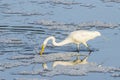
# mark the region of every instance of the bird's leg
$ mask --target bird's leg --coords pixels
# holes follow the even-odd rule
[[[88,55],[90,55],[92,52],[93,51],[89,51]]]
[[[87,47],[90,53],[89,54],[93,51],[88,47]]]
[[[80,58],[80,56],[78,56],[77,55],[76,60],[79,60]]]
[[[80,51],[80,46],[81,45],[77,44],[77,48],[78,54]],[[80,56],[78,56],[77,55],[76,60],[80,59]]]
[[[78,43],[77,46],[77,50],[79,54],[80,49],[80,45]]]
[[[90,53],[89,54],[93,51],[89,48],[89,47],[87,43],[83,43],[87,48],[88,49]]]

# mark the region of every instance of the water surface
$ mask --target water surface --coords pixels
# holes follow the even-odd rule
[[[23,0],[25,1],[19,0],[0,0],[0,80],[56,80],[62,80],[60,79],[71,80],[75,79],[78,80],[82,79],[85,80],[91,79],[106,80],[120,80],[120,67],[119,60],[120,54],[119,55],[120,42],[119,44],[120,36],[120,21],[119,23],[120,15],[120,10],[119,1],[111,0],[93,0],[89,1],[79,0]],[[89,56],[88,60],[89,64],[83,65],[77,65],[69,67],[61,66],[57,66],[54,70],[52,67],[52,63],[56,60],[71,60],[75,59],[76,55],[83,54],[87,55],[88,53],[87,49],[81,44],[81,49],[80,53],[76,53],[76,45],[70,44],[60,47],[53,47],[50,41],[45,51],[46,55],[41,58],[38,53],[41,48],[41,45],[44,39],[49,36],[55,36],[58,42],[63,40],[71,31],[78,30],[96,30],[101,32],[101,34],[107,38],[106,40],[101,37],[97,38],[94,40],[88,41],[89,46],[94,52]],[[41,65],[44,61],[48,63],[49,71],[44,71]]]

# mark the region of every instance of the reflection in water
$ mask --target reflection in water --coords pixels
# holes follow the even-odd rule
[[[88,63],[87,60],[91,53],[92,52],[88,52],[88,55],[86,55],[78,53],[79,55],[73,56],[70,58],[72,59],[68,61],[64,60],[59,61],[61,60],[51,61],[53,62],[52,66],[53,68],[57,66],[58,65],[69,66],[73,66],[79,64],[87,64]],[[47,70],[48,68],[47,63],[43,63],[42,66],[44,70]],[[73,59],[72,57],[76,57],[76,60],[70,61]],[[55,59],[57,56],[54,56]],[[82,56],[83,59],[81,59]],[[67,54],[69,54],[68,52]],[[67,57],[66,55],[65,57]],[[84,59],[83,57],[84,55]],[[61,53],[61,55],[62,55],[62,54]]]
[[[75,52],[72,51],[75,50],[75,46],[71,44],[63,47],[49,47],[46,49],[46,53],[52,53],[41,56],[39,56],[40,45],[46,37],[52,35],[56,37],[58,41],[62,40],[67,36],[69,32],[76,30],[83,30],[81,29],[88,30],[101,30],[106,35],[111,37],[111,42],[108,41],[108,46],[104,42],[97,40],[95,42],[91,43],[96,46],[94,48],[99,47],[101,51],[102,51],[103,45],[103,43],[106,48],[102,52],[98,51],[92,53],[102,53],[100,54],[96,54],[96,57],[91,57],[95,55],[93,55],[88,58],[90,58],[95,59],[91,61],[94,61],[98,63],[101,60],[96,58],[101,55],[103,55],[100,57],[105,58],[109,55],[109,59],[111,56],[112,58],[108,64],[115,64],[111,66],[119,66],[118,63],[119,55],[117,52],[119,52],[119,49],[117,49],[119,41],[119,32],[113,28],[120,27],[119,22],[120,16],[119,3],[118,5],[119,0],[101,0],[103,1],[95,0],[91,1],[87,0],[52,0],[0,0],[0,80],[43,80],[41,79],[50,80],[52,79],[47,79],[50,77],[45,78],[41,78],[41,76],[56,76],[54,80],[58,80],[58,76],[55,75],[64,75],[77,76],[75,77],[79,79],[82,78],[76,75],[85,75],[88,73],[95,72],[93,76],[92,77],[97,73],[101,72],[102,73],[107,73],[111,72],[111,76],[114,77],[119,77],[120,68],[114,67],[107,67],[93,63],[89,62],[86,64],[77,64],[82,62],[82,60],[85,61],[86,52],[86,48],[85,51],[82,48],[80,53],[85,52],[82,54],[84,54],[83,59],[79,59],[77,56],[83,57],[81,56],[83,55]],[[58,61],[63,62],[70,64],[76,64],[78,65],[70,66],[65,66],[61,65],[57,66],[59,63],[53,68],[52,69],[52,64],[54,64]],[[48,71],[43,70],[41,66],[43,63],[47,63],[48,67]],[[91,79],[91,77],[86,76],[81,80]],[[117,56],[113,55],[114,51],[115,51],[117,55]],[[37,64],[34,68],[34,72],[32,69],[35,64]],[[110,31],[105,28],[112,28]],[[102,80],[101,75],[98,79]],[[117,35],[112,35],[113,33],[117,33]],[[60,77],[60,80],[64,78]],[[74,77],[70,77],[70,79],[73,78]],[[110,2],[115,2],[113,3],[109,3]],[[107,78],[111,78],[112,77],[107,77]],[[103,2],[107,2],[107,3],[103,3]],[[59,13],[62,12],[62,14]],[[101,43],[101,48],[100,46]],[[108,55],[106,54],[109,53]],[[27,76],[24,75],[29,75]]]
[[[65,52],[67,53],[55,53],[47,54],[42,56],[36,55],[35,56],[31,55],[23,55],[11,56],[13,57],[9,58],[15,62],[16,60],[16,63],[11,62],[7,63],[4,63],[0,64],[0,67],[1,71],[4,70],[2,71],[16,67],[25,66],[29,66],[33,64],[44,63],[50,64],[51,63],[53,64],[53,68],[50,67],[52,66],[48,66],[48,69],[47,70],[43,70],[40,68],[35,69],[37,70],[31,71],[22,70],[15,72],[13,72],[13,74],[18,75],[35,75],[48,76],[63,75],[63,74],[68,75],[85,75],[89,72],[111,72],[115,71],[119,72],[120,70],[119,68],[110,67],[106,67],[95,63],[87,62],[87,57],[88,59],[89,55],[85,55],[85,53],[79,54],[81,53],[70,52],[72,53],[68,52],[69,53]],[[73,59],[77,57],[80,56],[80,58],[83,56],[83,59],[79,59],[73,60]],[[46,65],[47,64],[43,65],[46,66]]]
[[[88,56],[83,59],[82,60],[78,59],[77,59],[73,61],[54,61],[53,66],[52,64],[53,68],[59,65],[68,66],[73,66],[79,64],[87,64],[88,62],[87,63]]]
[[[47,76],[64,75],[62,74],[69,75],[85,75],[89,72],[113,72],[111,71],[117,72],[115,71],[119,72],[120,71],[119,68],[115,68],[100,66],[97,64],[89,62],[87,64],[87,59],[89,55],[89,53],[87,56],[85,51],[84,53],[82,52],[81,54],[76,52],[64,52],[58,53],[58,50],[56,50],[56,53],[47,54],[40,56],[37,54],[36,53],[38,52],[34,52],[34,46],[38,45],[39,44],[37,40],[42,39],[43,36],[39,34],[32,34],[32,33],[37,31],[36,29],[42,30],[41,29],[36,27],[37,28],[28,27],[24,28],[18,27],[19,28],[9,27],[10,28],[1,27],[2,30],[6,30],[6,32],[0,32],[5,35],[1,35],[0,38],[0,53],[3,57],[0,58],[2,59],[6,59],[6,61],[1,61],[0,66],[0,71],[4,71],[2,72],[8,71],[8,69],[22,68],[19,66],[23,66],[26,67],[31,66],[37,63],[37,64],[41,64],[40,65],[44,63],[48,63],[47,64],[47,65],[45,64],[46,68],[48,64],[48,71],[46,69],[45,71],[41,68],[38,68],[34,67],[38,70],[33,71],[31,70],[26,71],[22,70],[15,71],[11,72],[17,75],[36,75]],[[51,69],[51,66],[49,66],[52,62],[54,68]],[[78,59],[78,56],[82,57],[82,56],[86,58],[80,59]],[[18,30],[22,32],[17,32],[13,30],[15,29],[16,30]],[[44,30],[40,32],[43,32],[44,34],[45,30]],[[61,32],[57,34],[60,35],[61,35]],[[64,48],[63,48],[59,51],[64,50]],[[35,35],[39,36],[37,37],[33,36]],[[77,57],[77,58],[75,61],[74,59]],[[10,29],[15,28],[12,30]],[[39,52],[39,49],[35,49],[38,50]],[[67,47],[67,48],[69,49],[68,46]],[[7,54],[7,56],[4,55]],[[18,35],[20,36],[15,36]],[[64,34],[63,32],[62,34]],[[23,67],[22,69],[24,69]],[[23,32],[25,33],[22,33]]]
[[[47,76],[52,77],[57,75],[61,75],[76,76],[83,76],[88,75],[86,74],[91,72],[104,73],[111,73],[112,75],[112,73],[117,71],[120,72],[120,69],[119,68],[111,67],[107,67],[100,65],[99,65],[95,63],[90,63],[89,61],[89,63],[82,65],[84,64],[79,64],[72,66],[74,65],[71,66],[70,64],[69,66],[67,65],[68,66],[60,65],[48,70],[45,70],[37,69],[33,71],[25,71],[27,70],[23,71],[15,72],[12,74],[17,75],[36,75]]]
[[[33,70],[24,71],[18,70],[17,72],[15,71],[11,72],[14,74],[19,75],[36,75],[47,76],[64,75],[62,74],[69,75],[85,75],[89,72],[114,72],[120,72],[119,68],[105,67],[104,66],[89,62],[87,62],[87,59],[90,54],[86,55],[86,51],[85,51],[81,53],[73,52],[69,52],[71,48],[71,46],[64,46],[63,48],[53,49],[55,50],[53,51],[57,53],[53,53],[50,47],[50,51],[46,51],[51,53],[52,54],[47,54],[40,56],[37,54],[39,50],[39,48],[33,48],[35,47],[43,41],[40,39],[43,39],[47,36],[43,36],[40,34],[45,34],[46,32],[47,31],[38,27],[26,26],[25,27],[21,26],[16,26],[18,27],[12,26],[7,26],[9,27],[3,26],[4,27],[0,27],[1,34],[0,39],[0,55],[4,57],[1,57],[1,60],[4,59],[7,61],[1,61],[0,66],[0,71],[4,71],[2,72],[8,71],[8,69],[11,69],[20,68],[20,66],[28,67],[36,64],[40,64],[38,68],[34,67],[38,70],[32,71]],[[65,33],[65,37],[67,33],[63,31],[59,31],[54,32],[54,30],[52,31],[48,31],[51,32],[54,34],[58,33],[57,34],[58,39],[63,39],[58,37]],[[43,65],[44,66],[46,70],[45,70],[40,67],[43,63],[48,63]],[[118,75],[119,74],[114,74],[113,77]],[[59,49],[60,51],[61,53],[58,53]],[[82,57],[83,55],[83,59],[79,59]],[[65,52],[64,49],[67,49]],[[62,49],[64,51],[62,52],[61,51]],[[40,41],[40,42],[37,41],[41,40]],[[78,57],[79,55],[80,57],[80,58]],[[6,54],[7,56],[4,55]],[[18,35],[20,36],[17,36]]]

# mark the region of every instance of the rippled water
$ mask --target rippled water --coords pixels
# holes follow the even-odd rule
[[[79,79],[86,80],[90,79],[107,80],[120,80],[120,67],[119,61],[120,53],[119,55],[120,42],[119,44],[120,36],[120,21],[119,23],[120,15],[120,6],[119,0],[85,0],[87,1],[81,0],[0,0],[0,80],[59,80],[63,79],[68,80],[74,80],[72,79],[81,80]],[[81,49],[80,53],[76,53],[76,45],[70,44],[60,47],[53,47],[50,41],[45,51],[46,55],[40,57],[38,53],[41,48],[42,43],[45,38],[52,35],[56,37],[58,42],[62,40],[72,31],[77,30],[81,29],[90,30],[99,30],[105,38],[104,40],[102,36],[93,40],[89,41],[88,43],[90,47],[94,52],[89,56],[88,60],[89,64],[81,65],[81,64],[73,66],[57,66],[54,68],[52,68],[53,61],[60,60],[70,61],[75,59],[77,55],[82,54],[87,55],[88,53],[85,47],[81,45]],[[43,70],[41,63],[47,62],[49,70]]]

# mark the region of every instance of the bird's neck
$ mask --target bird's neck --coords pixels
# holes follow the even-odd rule
[[[51,37],[46,38],[44,42],[45,46],[49,40],[52,40],[52,44],[55,46],[61,46],[72,42],[71,41],[69,38],[66,38],[66,39],[62,41],[57,43],[55,37],[51,36]]]

